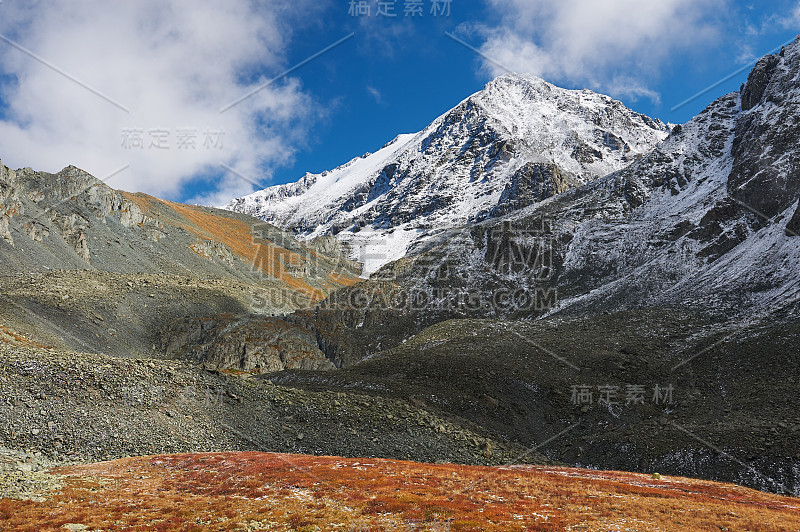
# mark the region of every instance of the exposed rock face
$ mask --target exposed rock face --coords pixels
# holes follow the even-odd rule
[[[10,218],[20,213],[20,205],[17,195],[17,191],[13,183],[14,173],[2,164],[2,160],[0,160],[0,237],[13,246],[14,241],[10,231]]]
[[[214,369],[234,370],[255,373],[268,373],[287,369],[328,370],[336,368],[318,348],[315,335],[306,328],[276,318],[217,316],[209,318],[178,320],[162,331],[162,347],[167,355],[190,359]]]
[[[737,94],[730,94],[720,98],[707,107],[687,124],[675,127],[668,138],[660,144],[649,154],[619,173],[619,180],[622,184],[624,197],[630,208],[636,208],[642,205],[654,191],[668,191],[671,196],[676,196],[686,189],[689,184],[704,174],[716,173],[719,162],[729,155],[731,138],[739,111],[739,98]]]
[[[742,87],[741,92],[742,110],[746,111],[751,109],[761,102],[771,77],[780,60],[778,56],[770,55],[760,59],[749,75],[747,81]]]
[[[788,236],[800,236],[800,206],[797,207],[799,208],[795,211],[794,215],[787,226],[786,232]]]
[[[7,214],[2,214],[0,217],[0,236],[8,242],[8,243],[13,245],[14,241],[9,230],[9,220]]]
[[[782,213],[796,202],[800,193],[800,153],[797,148],[800,144],[800,87],[797,81],[800,77],[800,45],[796,42],[784,50],[783,55],[768,56],[760,60],[750,75],[742,93],[742,113],[738,119],[732,151],[734,161],[728,184],[728,191],[733,198],[763,218],[770,219]]]
[[[514,173],[510,182],[505,188],[496,207],[491,210],[488,217],[495,218],[523,208],[556,195],[564,192],[570,188],[568,181],[556,164],[528,163]]]

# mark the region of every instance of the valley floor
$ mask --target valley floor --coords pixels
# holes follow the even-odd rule
[[[652,531],[717,530],[781,531],[800,530],[800,500],[756,491],[733,485],[675,477],[652,478],[648,475],[546,466],[470,466],[373,459],[359,459],[251,452],[164,455],[133,458],[53,469],[48,473],[55,481],[49,490],[43,487],[36,500],[0,499],[0,530],[29,531],[62,530],[167,530],[171,531],[266,530],[644,530]]]

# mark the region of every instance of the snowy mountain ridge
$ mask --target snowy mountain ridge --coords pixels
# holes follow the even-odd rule
[[[564,90],[533,76],[510,74],[499,77],[443,115],[419,133],[400,135],[375,153],[356,158],[331,171],[306,175],[295,183],[275,186],[232,201],[225,208],[259,217],[307,239],[331,233],[350,246],[352,259],[365,263],[365,273],[373,272],[386,263],[404,256],[411,245],[450,228],[509,213],[621,169],[652,150],[668,134],[669,128],[663,123],[632,111],[610,97],[585,90]]]
[[[650,153],[625,168],[579,187],[513,212],[503,218],[452,231],[437,238],[432,245],[411,257],[411,266],[387,266],[373,278],[395,280],[412,293],[436,294],[441,287],[441,271],[447,271],[446,285],[462,287],[470,294],[516,293],[553,295],[549,305],[531,309],[529,298],[500,309],[493,306],[463,311],[477,317],[531,316],[536,313],[582,315],[600,310],[616,312],[639,308],[691,308],[723,320],[736,316],[735,325],[797,314],[800,299],[800,160],[796,155],[800,132],[795,125],[800,112],[800,38],[780,53],[760,59],[740,91],[719,98],[685,125],[677,126]],[[453,302],[441,296],[425,310],[444,320],[451,316],[439,310],[454,308]],[[511,259],[545,258],[515,269]],[[529,234],[544,235],[539,239],[525,237]]]

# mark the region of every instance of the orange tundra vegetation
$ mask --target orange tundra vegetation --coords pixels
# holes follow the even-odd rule
[[[86,525],[87,530],[182,531],[265,530],[453,530],[554,531],[558,530],[763,531],[800,531],[800,500],[719,483],[670,477],[658,480],[639,474],[538,466],[486,467],[424,464],[380,459],[354,459],[246,452],[171,455],[133,458],[54,470],[65,477],[64,488],[46,495],[43,502],[0,499],[0,530],[29,531],[62,530],[67,523]]]

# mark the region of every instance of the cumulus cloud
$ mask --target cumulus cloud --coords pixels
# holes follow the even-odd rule
[[[592,87],[620,96],[643,97],[658,101],[658,94],[648,88],[645,82],[671,54],[711,40],[718,34],[707,16],[712,8],[720,4],[720,0],[660,0],[656,2],[643,2],[639,0],[617,0],[601,2],[594,0],[564,0],[557,2],[538,0],[486,0],[502,23],[492,27],[484,25],[466,29],[485,39],[480,50],[494,61],[485,61],[483,67],[493,76],[503,73],[506,69],[533,74],[552,81]]]
[[[216,204],[255,188],[248,180],[265,183],[273,169],[290,161],[295,147],[302,143],[315,107],[296,79],[281,79],[222,113],[221,109],[284,70],[293,12],[278,0],[264,2],[197,0],[110,2],[106,0],[7,2],[0,7],[0,35],[40,57],[40,61],[6,41],[0,43],[0,73],[2,77],[0,121],[0,155],[4,164],[55,171],[72,163],[101,178],[126,165],[130,166],[108,181],[112,187],[177,198],[194,179],[208,179],[211,191],[197,200]],[[307,14],[312,2],[296,2],[293,9]]]

